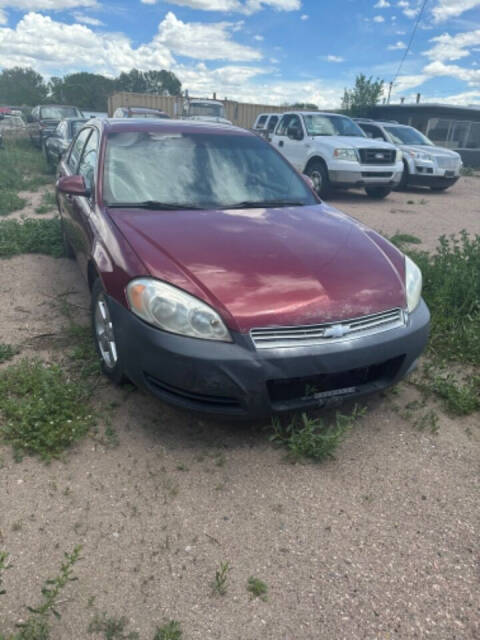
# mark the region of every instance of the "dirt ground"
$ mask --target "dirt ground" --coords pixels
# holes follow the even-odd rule
[[[417,393],[405,382],[393,393],[369,399],[366,414],[337,452],[336,459],[320,465],[287,463],[281,450],[275,449],[259,426],[213,422],[176,411],[141,392],[118,389],[105,382],[97,394],[98,409],[112,421],[119,445],[97,437],[86,438],[62,460],[46,465],[31,457],[15,464],[9,447],[0,447],[0,548],[10,551],[12,568],[3,577],[7,594],[0,597],[0,631],[7,632],[26,615],[25,605],[36,604],[44,578],[55,575],[64,552],[82,543],[82,559],[75,567],[79,580],[68,586],[59,608],[63,618],[53,624],[53,640],[102,638],[86,630],[96,611],[129,618],[129,630],[138,631],[143,640],[152,640],[155,626],[171,618],[181,622],[184,640],[382,640],[393,639],[472,640],[480,638],[479,560],[480,432],[479,415],[452,420],[437,407],[439,432],[419,431],[401,410]],[[60,355],[48,345],[50,340],[67,322],[53,300],[66,292],[81,318],[87,318],[88,292],[73,262],[29,255],[1,261],[0,324],[3,341],[22,345],[22,354],[55,361]],[[439,236],[463,229],[480,234],[480,178],[466,178],[444,195],[419,190],[393,194],[383,202],[369,200],[361,193],[337,194],[329,203],[389,235],[399,231],[421,237],[424,247],[433,250]],[[231,565],[226,596],[212,595],[211,582],[221,561]],[[245,587],[250,576],[261,578],[269,587],[267,602],[251,598]]]

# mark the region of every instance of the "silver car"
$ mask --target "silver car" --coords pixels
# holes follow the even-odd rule
[[[459,179],[463,165],[460,154],[452,150],[436,146],[423,134],[413,127],[392,122],[380,122],[360,119],[356,119],[357,124],[361,127],[368,137],[375,139],[381,139],[396,145],[403,153],[404,170],[400,186],[405,187],[410,185],[428,187],[433,191],[443,191],[449,188]]]

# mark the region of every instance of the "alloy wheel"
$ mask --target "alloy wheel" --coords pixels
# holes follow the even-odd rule
[[[94,322],[96,338],[101,356],[105,365],[109,369],[113,369],[118,361],[118,353],[110,314],[105,297],[102,293],[98,298],[95,309],[95,322]]]

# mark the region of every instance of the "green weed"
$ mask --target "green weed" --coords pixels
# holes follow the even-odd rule
[[[19,353],[19,348],[15,346],[8,344],[4,343],[0,343],[0,363],[6,362],[11,359],[17,354]]]
[[[55,195],[52,192],[48,191],[42,195],[42,201],[40,205],[34,209],[37,214],[44,214],[48,213],[57,208],[57,203]]]
[[[396,246],[400,248],[405,244],[421,244],[423,240],[413,235],[405,233],[397,233],[389,239]]]
[[[215,579],[212,583],[212,588],[213,592],[218,594],[222,596],[226,594],[227,588],[227,584],[228,574],[230,570],[229,562],[222,562],[219,567],[216,571],[215,575]]]
[[[13,220],[4,220],[0,221],[0,258],[7,258],[15,255],[27,253],[37,253],[49,255],[57,258],[64,255],[61,231],[61,224],[58,218],[44,220],[38,219],[27,219],[23,221]]]
[[[283,424],[277,417],[272,421],[273,433],[270,437],[271,441],[283,445],[287,450],[287,457],[293,462],[297,462],[305,458],[311,459],[317,462],[334,457],[334,452],[357,420],[365,414],[366,409],[355,406],[351,415],[346,415],[336,412],[334,424],[326,425],[321,418],[312,418],[305,414],[295,414],[287,425]]]
[[[433,363],[424,368],[422,377],[414,384],[423,392],[429,394],[433,394],[441,400],[447,412],[454,415],[468,415],[476,411],[480,410],[480,376],[473,376],[466,380],[458,380],[453,373],[444,373],[440,370]]]
[[[266,583],[259,579],[251,576],[248,580],[247,585],[247,591],[251,593],[253,598],[257,598],[258,597],[265,601],[267,600],[268,587]]]
[[[106,613],[100,614],[102,615],[97,614],[94,619],[89,625],[88,629],[89,633],[102,633],[105,640],[138,640],[139,636],[138,632],[132,632],[124,633],[128,622],[126,617],[117,618],[113,617],[108,617]]]
[[[175,621],[169,621],[168,623],[157,629],[153,640],[181,640],[183,635],[180,626],[179,622]]]
[[[1,438],[11,444],[18,457],[25,453],[38,455],[45,460],[57,457],[68,447],[87,433],[94,421],[90,413],[88,386],[68,378],[66,372],[56,365],[47,365],[39,361],[24,360],[3,370],[0,375],[0,410],[4,418],[0,431]]]

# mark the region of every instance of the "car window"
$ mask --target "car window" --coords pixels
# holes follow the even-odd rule
[[[94,128],[83,150],[77,173],[83,176],[87,188],[92,189],[94,184],[94,179],[97,156],[98,138],[98,133]]]
[[[281,121],[277,129],[276,134],[280,136],[286,136],[287,132],[290,127],[296,127],[301,128],[300,118],[295,114],[288,114],[285,116],[283,116]]]
[[[379,127],[373,125],[367,124],[360,124],[361,127],[368,137],[373,139],[376,138],[381,138],[385,140],[385,135],[384,137],[383,133]]]
[[[364,132],[354,121],[347,117],[338,115],[314,114],[305,114],[304,119],[308,135],[311,136],[339,136],[366,137]]]
[[[40,119],[48,119],[59,120],[70,117],[75,117],[79,115],[79,113],[76,107],[58,106],[46,106],[40,108]]]
[[[68,165],[73,174],[76,174],[81,155],[87,139],[91,132],[91,128],[87,128],[80,132],[72,146],[69,156],[68,161]]]
[[[389,126],[384,127],[390,135],[395,144],[417,145],[424,146],[433,146],[433,143],[425,136],[423,134],[412,127],[406,126]]]
[[[124,203],[131,204],[152,201],[178,206],[184,209],[195,207],[208,209],[225,208],[246,202],[285,201],[297,201],[301,204],[315,204],[316,200],[304,182],[283,158],[266,142],[257,136],[235,135],[216,135],[205,133],[161,133],[154,131],[134,131],[130,132],[113,132],[108,137],[105,156],[103,182],[106,205]]]
[[[271,116],[268,122],[268,123],[267,127],[269,132],[273,132],[278,121],[278,116]]]
[[[258,120],[257,124],[257,128],[263,128],[267,119],[268,116],[266,115],[262,115]]]

